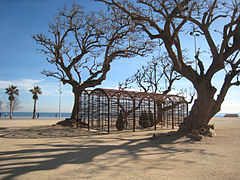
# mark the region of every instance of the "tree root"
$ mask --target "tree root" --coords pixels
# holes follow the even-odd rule
[[[65,120],[57,122],[57,125],[65,126],[72,127],[78,127],[76,126],[83,128],[84,127],[88,127],[88,124],[80,121],[74,120],[76,119],[66,118]],[[78,122],[78,126],[77,124]]]
[[[197,141],[201,141],[203,138],[203,136],[208,137],[212,137],[216,136],[216,134],[214,130],[214,125],[205,125],[205,126],[199,129],[193,130],[188,133],[187,136],[189,138],[192,140]]]
[[[214,126],[213,124],[211,125],[206,125],[203,127],[199,129],[195,129],[190,131],[181,131],[183,130],[177,131],[173,131],[166,133],[158,133],[160,134],[154,133],[153,136],[149,139],[154,140],[160,138],[162,138],[170,136],[177,136],[175,135],[181,136],[185,136],[189,138],[194,141],[201,141],[205,135],[206,138],[207,137],[212,137],[216,136],[216,134],[214,130]]]
[[[150,139],[153,140],[160,138],[162,138],[176,135],[181,135],[176,131],[171,131],[167,133],[154,133]]]

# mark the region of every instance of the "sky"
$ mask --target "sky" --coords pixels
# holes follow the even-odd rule
[[[37,50],[39,47],[32,38],[32,35],[39,33],[47,33],[48,28],[48,24],[56,14],[58,9],[60,9],[65,5],[70,6],[74,2],[71,0],[0,0],[0,101],[3,103],[0,112],[7,112],[8,108],[6,104],[8,103],[8,97],[5,93],[5,89],[10,85],[16,85],[18,88],[20,93],[18,98],[21,104],[21,108],[15,111],[22,112],[31,112],[33,108],[33,101],[31,93],[28,91],[34,86],[38,85],[42,90],[43,94],[39,95],[39,99],[37,103],[37,112],[58,112],[59,106],[59,81],[56,79],[42,75],[41,72],[45,69],[49,69],[51,65],[45,60],[45,56]],[[146,61],[151,59],[151,56],[144,58],[122,59],[114,61],[111,65],[111,69],[107,76],[107,79],[98,87],[111,88],[115,88],[118,86],[118,82],[122,82],[128,77],[135,73],[137,67],[141,67]],[[230,90],[222,106],[221,113],[240,113],[239,107],[240,103],[238,100],[240,93],[237,87],[230,88]],[[73,96],[71,86],[65,84],[62,88],[61,111],[64,112],[71,112],[73,105]],[[103,4],[92,0],[78,0],[77,2],[88,11],[103,9]],[[175,83],[174,88],[175,90],[192,86],[185,79]],[[193,52],[193,38],[186,39],[186,43],[189,47],[190,53]],[[217,75],[213,80],[217,88],[222,81],[222,77]],[[200,37],[198,40],[198,46],[204,46],[203,41]],[[218,74],[221,75],[222,71]]]

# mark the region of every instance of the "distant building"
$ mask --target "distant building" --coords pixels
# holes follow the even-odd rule
[[[225,114],[224,117],[238,117],[238,114]]]

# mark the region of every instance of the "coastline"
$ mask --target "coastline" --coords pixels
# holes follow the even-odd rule
[[[59,112],[38,112],[40,116],[40,118],[52,118],[50,119],[55,118],[59,118]],[[13,112],[13,118],[31,118],[32,116],[32,112]],[[218,113],[213,117],[223,117],[228,114],[228,115],[233,114],[239,115],[237,116],[240,117],[240,113]],[[9,112],[0,112],[0,115],[1,113],[0,119],[9,119]],[[63,112],[61,114],[61,118],[69,118],[71,115],[71,113]]]
[[[0,117],[0,120],[36,120],[34,121],[41,120],[60,120],[58,119],[62,120],[66,118],[67,117],[60,117],[62,118],[56,117],[58,118],[54,117],[41,117],[33,119],[31,118],[33,117],[27,117],[13,116],[13,119],[11,119],[8,117]]]
[[[39,114],[39,117],[44,117],[55,118],[59,118],[59,112],[37,112],[36,115]],[[33,112],[13,112],[13,117],[30,117],[30,119],[33,115]],[[0,118],[9,118],[9,112],[0,112],[0,116],[1,114]],[[61,117],[70,117],[71,115],[71,113],[61,112]]]

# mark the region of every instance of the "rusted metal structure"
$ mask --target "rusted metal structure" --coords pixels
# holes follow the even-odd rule
[[[83,124],[87,125],[88,129],[93,129],[101,131],[105,131],[109,133],[113,131],[121,130],[130,131],[128,130],[135,131],[139,129],[154,129],[167,127],[168,128],[173,128],[179,125],[187,115],[188,111],[188,106],[187,102],[183,97],[175,95],[167,95],[132,91],[128,91],[109,89],[102,89],[98,88],[93,90],[85,90],[79,93],[79,96],[81,96],[78,106],[78,120]]]

